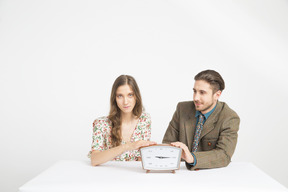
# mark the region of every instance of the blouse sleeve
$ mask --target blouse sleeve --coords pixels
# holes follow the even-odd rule
[[[102,127],[103,122],[102,121],[104,120],[96,119],[93,124],[94,128],[93,126],[92,142],[91,146],[91,150],[88,155],[89,159],[91,156],[92,151],[96,150],[103,151],[104,149],[104,140],[103,129],[103,125]]]
[[[96,150],[103,151],[104,149],[104,142],[103,127],[102,125],[104,120],[100,120],[96,119],[94,123],[92,139],[92,143],[91,148],[92,151]]]
[[[149,114],[147,112],[144,118],[145,123],[143,128],[145,129],[143,129],[142,138],[143,140],[147,140],[150,141],[151,135],[151,118]]]

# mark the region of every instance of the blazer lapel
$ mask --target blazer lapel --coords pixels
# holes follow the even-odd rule
[[[203,129],[200,136],[200,140],[207,134],[214,129],[215,125],[215,122],[217,122],[216,119],[212,119],[212,116],[210,116],[206,121],[203,127]]]
[[[207,134],[212,130],[214,129],[215,125],[215,124],[218,120],[219,113],[221,110],[223,104],[219,102],[217,102],[217,105],[214,111],[208,118],[205,123],[203,127],[203,129],[200,136],[200,140]]]
[[[189,119],[185,121],[185,126],[186,136],[187,142],[187,146],[191,152],[192,147],[193,139],[195,131],[196,123],[197,120],[195,116],[196,113],[193,111],[191,114]]]

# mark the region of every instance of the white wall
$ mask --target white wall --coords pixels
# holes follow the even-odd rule
[[[233,161],[247,161],[253,163],[288,188],[288,164],[287,145],[288,123],[286,119],[288,94],[287,87],[288,40],[288,2],[284,0],[249,0],[219,1],[209,0],[199,1],[185,0],[107,0],[103,1],[87,0],[78,1],[62,0],[49,1],[27,0],[0,0],[0,146],[1,152],[0,165],[1,191],[13,191],[59,160],[64,159],[85,159],[91,143],[92,123],[96,117],[107,115],[109,108],[109,97],[112,84],[116,77],[122,74],[129,74],[135,77],[140,87],[146,110],[152,117],[152,139],[160,143],[178,102],[192,99],[193,78],[200,71],[206,69],[215,69],[221,73],[226,82],[226,89],[223,93],[220,100],[227,102],[241,117],[239,140]]]

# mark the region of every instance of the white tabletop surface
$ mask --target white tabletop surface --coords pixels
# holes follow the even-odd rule
[[[237,162],[232,162],[229,166],[224,168],[210,169],[195,171],[190,171],[186,169],[184,162],[181,162],[180,168],[175,174],[167,172],[155,173],[146,173],[142,168],[141,162],[118,162],[112,161],[93,168],[88,160],[86,161],[60,161],[42,173],[19,188],[19,192],[84,192],[127,191],[134,191],[138,192],[146,191],[183,192],[187,190],[196,192],[209,191],[227,191],[231,192],[240,191],[250,192],[251,191],[288,192],[286,188],[266,174],[251,163]]]

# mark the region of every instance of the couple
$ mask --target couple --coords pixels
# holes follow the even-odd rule
[[[240,120],[237,114],[223,102],[217,101],[225,87],[224,81],[219,73],[213,70],[206,70],[199,73],[194,77],[195,81],[193,91],[193,101],[182,102],[178,103],[177,108],[163,138],[163,143],[168,143],[174,146],[182,148],[182,158],[186,163],[186,167],[190,170],[209,168],[214,168],[227,166],[230,162],[236,146]],[[156,144],[156,142],[150,141],[151,133],[151,120],[149,114],[143,111],[142,101],[139,89],[134,78],[127,75],[121,75],[115,81],[112,88],[110,100],[110,112],[108,116],[96,119],[93,124],[92,148],[89,154],[93,167],[111,160],[128,161],[135,161],[140,160],[140,153],[138,149],[141,147]]]

